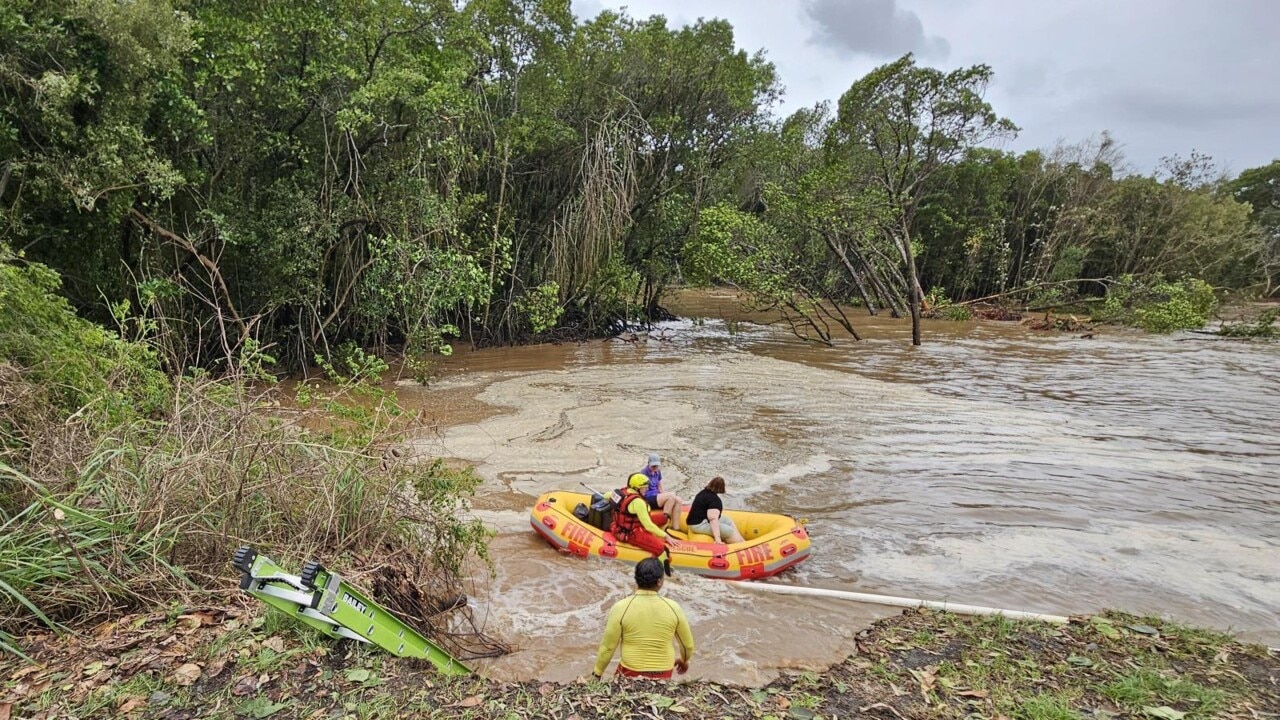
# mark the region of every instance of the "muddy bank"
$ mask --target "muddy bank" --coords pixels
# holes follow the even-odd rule
[[[856,637],[856,653],[825,672],[804,673],[754,687],[707,679],[666,684],[608,678],[606,682],[500,682],[479,678],[445,679],[411,662],[298,633],[291,620],[276,612],[265,616],[208,608],[171,614],[128,617],[81,638],[27,637],[36,665],[0,659],[0,718],[130,717],[172,720],[251,718],[355,718],[373,720],[412,717],[522,720],[528,718],[787,718],[832,720],[856,717],[891,719],[1001,717],[1028,719],[1133,716],[1168,720],[1265,717],[1280,712],[1280,660],[1260,647],[1239,644],[1218,634],[1120,614],[1078,619],[1065,627],[913,612],[882,619]]]

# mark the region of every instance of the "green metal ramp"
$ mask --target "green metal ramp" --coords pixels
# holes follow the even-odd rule
[[[232,565],[241,572],[240,588],[249,594],[334,638],[342,638],[373,644],[399,657],[421,658],[429,661],[443,673],[453,675],[467,675],[472,671],[449,654],[334,573],[314,561],[306,563],[300,576],[288,573],[268,557],[258,554],[252,547],[241,547],[234,553]]]
[[[268,557],[259,555],[251,547],[241,547],[233,556],[233,566],[242,572],[239,588],[271,606],[332,637],[351,639],[360,642],[369,642],[365,638],[312,610],[310,606],[313,599],[314,592],[304,586],[299,576],[287,572]]]

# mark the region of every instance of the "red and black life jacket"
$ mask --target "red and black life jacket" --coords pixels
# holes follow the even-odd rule
[[[628,487],[617,490],[613,493],[613,497],[619,497],[613,517],[611,531],[617,539],[625,542],[637,528],[643,528],[643,524],[638,517],[629,511],[629,507],[632,501],[639,499],[643,500],[643,495]],[[645,505],[645,511],[648,512],[648,505],[646,500]]]

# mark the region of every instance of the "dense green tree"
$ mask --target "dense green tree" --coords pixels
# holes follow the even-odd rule
[[[140,3],[80,2],[68,8],[36,1],[5,8],[4,183],[11,241],[66,272],[69,297],[86,310],[123,297],[160,319],[173,367],[218,362],[253,340],[301,363],[349,338],[371,346],[401,345],[413,355],[445,350],[449,335],[501,343],[564,321],[592,333],[641,314],[656,315],[661,288],[678,276],[676,261],[709,177],[726,161],[739,133],[759,121],[778,89],[772,65],[736,49],[731,27],[720,20],[672,30],[661,17],[639,22],[610,12],[576,25],[566,0],[477,0],[464,5],[336,0],[300,5],[200,0],[184,5],[152,0]]]
[[[135,199],[146,196],[167,201],[184,181],[174,162],[156,142],[190,109],[182,94],[182,63],[192,50],[189,15],[175,11],[166,0],[49,2],[42,0],[19,0],[0,6],[0,219],[0,241],[29,250],[33,258],[50,260],[62,273],[68,294],[83,308],[99,302],[103,294],[116,299],[127,294],[131,279],[120,274],[121,260],[130,260],[134,251],[120,227]]]
[[[1053,286],[1068,293],[1097,291],[1100,286],[1076,282],[1083,279],[1115,279],[1125,275],[1195,276],[1219,286],[1244,287],[1258,280],[1261,240],[1245,206],[1220,190],[1212,161],[1200,155],[1186,160],[1172,158],[1154,175],[1116,177],[1113,168],[1122,161],[1109,139],[1059,149],[1051,153],[1028,152],[1020,156],[983,149],[976,150],[941,171],[938,191],[925,198],[918,220],[923,247],[921,273],[927,284],[945,287],[958,299],[1029,287]]]
[[[747,292],[754,307],[779,312],[798,336],[831,344],[833,324],[858,337],[840,305],[865,301],[874,313],[874,300],[868,301],[836,263],[841,262],[836,251],[862,232],[868,187],[833,161],[823,144],[831,122],[826,104],[796,112],[777,126],[761,127],[745,135],[731,161],[708,183],[706,194],[722,199],[720,204],[705,210],[696,217],[694,241],[687,245],[680,264],[686,283],[725,282]]]
[[[1085,260],[1085,273],[1100,276],[1142,275],[1160,273],[1169,276],[1195,276],[1215,284],[1241,286],[1255,279],[1251,270],[1242,260],[1255,260],[1261,247],[1256,227],[1249,221],[1249,207],[1207,187],[1189,188],[1172,181],[1162,181],[1153,177],[1130,176],[1116,182],[1100,205],[1089,228],[1092,242]]]
[[[673,31],[660,16],[640,22],[610,12],[578,27],[562,53],[535,75],[554,79],[556,93],[523,102],[539,102],[537,113],[526,118],[544,140],[509,155],[500,146],[494,151],[505,159],[489,173],[501,183],[487,192],[509,206],[508,216],[524,220],[515,226],[515,264],[503,300],[510,305],[529,289],[555,284],[570,317],[585,317],[590,324],[626,317],[629,298],[636,297],[641,311],[653,317],[662,288],[676,276],[676,262],[710,177],[727,161],[740,133],[753,127],[777,90],[773,66],[736,49],[730,26],[722,21],[704,22]]]
[[[840,305],[911,314],[917,343],[922,284],[953,300],[1051,286],[1092,293],[1120,274],[1196,274],[1219,286],[1277,285],[1276,165],[1252,170],[1223,187],[1197,155],[1150,177],[1126,175],[1111,138],[1047,152],[1004,153],[987,145],[1016,131],[982,99],[992,71],[984,65],[942,73],[904,57],[854,82],[832,115],[824,104],[776,122],[769,114],[781,88],[772,64],[737,48],[731,25],[719,19],[674,28],[662,17],[638,19],[613,11],[579,22],[566,0],[326,0],[299,4],[212,0],[15,0],[0,7],[0,241],[60,273],[63,293],[79,311],[111,323],[123,312],[154,336],[170,371],[224,364],[264,348],[295,368],[350,342],[372,349],[398,348],[414,362],[448,350],[454,337],[485,344],[598,334],[662,317],[661,295],[673,282],[734,282],[793,319],[800,334],[830,343],[834,325],[856,335]]]
[[[913,331],[913,344],[920,345],[920,307],[922,296],[917,269],[914,231],[918,209],[942,168],[962,158],[969,148],[1012,135],[1018,130],[1012,122],[997,115],[982,96],[994,72],[984,64],[947,72],[917,66],[911,54],[895,62],[878,68],[859,80],[840,99],[834,139],[849,155],[858,156],[869,152],[873,162],[872,176],[882,191],[887,210],[882,230],[898,244],[906,270]]]
[[[1250,206],[1252,217],[1263,233],[1264,241],[1261,257],[1265,279],[1264,295],[1270,296],[1280,290],[1280,160],[1276,160],[1268,165],[1246,170],[1225,186],[1235,199]]]
[[[1012,252],[1009,223],[1015,216],[1019,182],[1024,176],[1024,168],[1015,155],[984,148],[977,148],[968,152],[964,158],[939,170],[935,189],[923,198],[916,222],[921,251],[918,260],[922,285],[932,288],[944,288],[957,297],[967,297],[1003,291]]]

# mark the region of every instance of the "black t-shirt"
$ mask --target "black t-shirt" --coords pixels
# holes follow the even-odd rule
[[[705,489],[698,492],[693,501],[686,520],[688,525],[695,525],[707,520],[707,510],[712,509],[718,509],[723,515],[723,504],[718,494]]]

